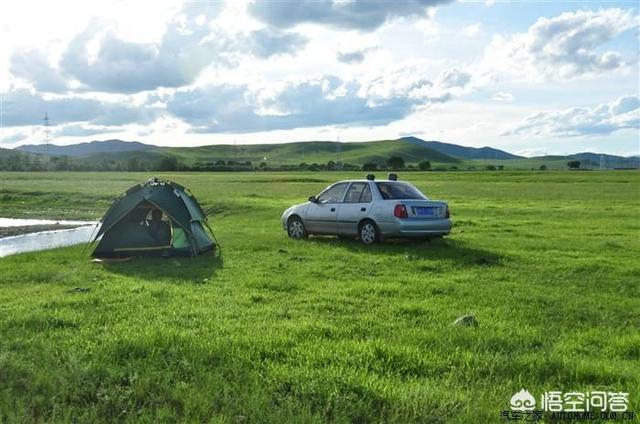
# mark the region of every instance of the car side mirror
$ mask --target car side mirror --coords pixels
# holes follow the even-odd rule
[[[314,203],[319,203],[319,201],[316,196],[311,196],[307,199],[311,202]]]

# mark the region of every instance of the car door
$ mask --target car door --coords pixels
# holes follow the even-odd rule
[[[343,202],[340,206],[338,213],[338,226],[340,234],[351,235],[357,235],[359,221],[369,214],[372,200],[371,189],[369,182],[352,182],[347,192]]]
[[[338,232],[337,223],[337,217],[339,208],[349,184],[348,182],[334,184],[317,196],[317,202],[311,202],[307,210],[305,225],[310,233],[336,234]]]

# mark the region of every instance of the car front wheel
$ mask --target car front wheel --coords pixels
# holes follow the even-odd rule
[[[300,218],[295,217],[288,220],[287,230],[289,237],[296,239],[301,239],[306,237],[307,235],[304,225]]]
[[[377,227],[372,221],[367,221],[362,224],[359,231],[359,237],[362,243],[369,245],[374,243],[378,241],[379,237],[379,232]]]

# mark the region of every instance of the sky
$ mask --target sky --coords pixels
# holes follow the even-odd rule
[[[0,147],[45,143],[44,114],[49,115],[49,141],[60,145],[115,138],[166,146],[189,146],[226,143],[250,144],[316,140],[365,141],[412,136],[476,147],[490,146],[527,156],[588,151],[629,156],[640,154],[640,18],[637,1],[554,1],[344,0],[238,0],[214,1],[138,0],[46,2],[23,0],[0,5]]]

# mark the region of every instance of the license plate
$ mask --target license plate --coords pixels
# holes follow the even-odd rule
[[[416,215],[427,216],[433,216],[437,215],[438,209],[437,207],[415,207],[414,210]]]

